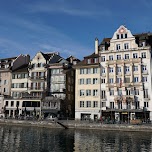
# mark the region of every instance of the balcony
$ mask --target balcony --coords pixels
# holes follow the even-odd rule
[[[124,63],[140,63],[141,62],[141,58],[131,58],[129,59],[124,59],[110,60],[106,60],[106,64],[109,65],[119,64]]]
[[[148,70],[143,70],[142,73],[144,75],[148,75]]]
[[[30,87],[29,90],[34,90],[45,91],[47,89],[44,87]]]
[[[116,95],[115,94],[114,99],[116,103],[122,101],[123,103],[130,102],[134,102],[134,95],[125,95],[119,96],[121,95]]]
[[[113,87],[114,87],[114,83],[106,83],[106,87],[110,87],[108,88]]]
[[[132,63],[140,63],[141,62],[141,58],[132,58]]]
[[[33,80],[46,80],[46,76],[31,76],[30,79]]]

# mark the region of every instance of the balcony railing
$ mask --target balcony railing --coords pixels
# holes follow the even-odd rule
[[[30,79],[39,80],[37,79],[44,80],[46,79],[46,76],[31,76]]]

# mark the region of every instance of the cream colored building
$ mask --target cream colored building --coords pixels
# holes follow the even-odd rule
[[[75,88],[75,119],[99,119],[101,114],[100,95],[100,70],[98,54],[98,48],[97,44],[98,40],[96,38],[95,45],[95,53],[92,54],[92,55],[85,57],[84,56],[84,60],[76,65],[74,67],[76,71]]]
[[[128,122],[133,119],[137,119],[139,118],[145,121],[148,119],[152,120],[152,83],[151,79],[152,67],[151,49],[152,43],[152,33],[145,33],[134,35],[126,27],[122,25],[117,29],[112,38],[103,39],[102,43],[99,46],[99,52],[101,59],[101,87],[102,115],[106,118],[114,119],[119,121]]]

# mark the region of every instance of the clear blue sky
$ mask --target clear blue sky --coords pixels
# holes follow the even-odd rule
[[[38,51],[46,52],[53,51],[59,51],[62,56],[67,57],[70,55],[73,55],[81,59],[85,56],[91,54],[94,50],[94,40],[96,36],[101,41],[105,37],[112,37],[114,32],[121,24],[126,25],[127,28],[130,29],[133,34],[145,32],[152,31],[152,18],[151,16],[152,0],[0,0],[0,58],[16,56],[20,54],[29,54],[33,57]]]

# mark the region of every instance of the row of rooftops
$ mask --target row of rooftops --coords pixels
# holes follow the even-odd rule
[[[22,55],[22,54],[17,57],[7,58],[0,59],[0,70],[4,70],[7,69],[9,70],[21,72],[22,71],[27,71],[29,67],[30,63],[30,56],[28,55]],[[80,60],[72,56],[70,56],[66,59],[64,59],[64,58],[60,56],[58,52],[49,52],[47,53],[39,52],[37,53],[41,53],[45,60],[47,61],[46,64],[51,65],[60,65],[64,63],[67,63],[73,65],[75,61],[76,62],[80,62]],[[9,66],[5,68],[6,65],[7,65]]]

